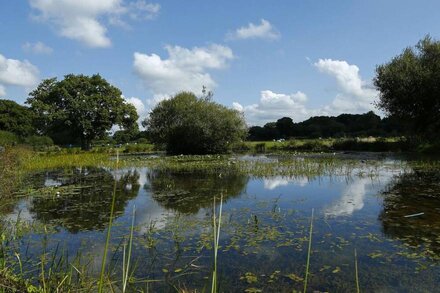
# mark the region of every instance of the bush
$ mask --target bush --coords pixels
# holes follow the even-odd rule
[[[50,137],[46,136],[42,136],[34,135],[32,136],[26,137],[24,140],[25,143],[32,146],[49,146],[53,145],[53,141]]]
[[[131,144],[124,147],[123,153],[143,153],[152,152],[154,148],[154,146],[150,144]]]
[[[5,146],[15,145],[19,143],[20,141],[19,137],[13,133],[11,132],[5,131],[1,131],[0,129],[0,145]]]

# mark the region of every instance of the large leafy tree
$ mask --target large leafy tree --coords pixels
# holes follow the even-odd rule
[[[423,39],[414,47],[407,48],[399,55],[395,57],[389,62],[377,67],[374,82],[375,85],[380,92],[380,99],[378,103],[378,107],[385,111],[387,114],[411,123],[413,133],[429,139],[435,138],[438,134],[440,130],[440,43],[428,36]]]
[[[160,102],[151,112],[149,116],[143,123],[150,135],[151,142],[164,145],[168,153],[175,154],[204,154],[223,153],[227,151],[230,145],[245,138],[247,129],[244,119],[239,112],[228,108],[212,101],[210,94],[204,97],[198,97],[194,94],[190,92],[181,92],[170,99]]]
[[[47,79],[42,82],[30,95],[27,101],[36,115],[37,119],[37,125],[40,131],[47,135],[51,136],[56,143],[72,143],[77,141],[81,142],[82,149],[86,150],[90,149],[92,140],[98,138],[103,137],[115,124],[126,130],[133,129],[137,129],[137,122],[138,116],[133,105],[127,103],[123,98],[119,89],[111,85],[99,75],[90,76],[69,74],[65,76],[63,80],[59,81],[55,78]]]
[[[0,130],[8,131],[23,137],[28,136],[34,134],[35,130],[33,126],[33,115],[32,111],[28,108],[24,106],[20,105],[13,101],[9,100],[0,100]]]

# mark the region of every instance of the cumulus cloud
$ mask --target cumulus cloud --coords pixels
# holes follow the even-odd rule
[[[0,54],[0,96],[6,95],[5,86],[10,85],[14,86],[31,87],[37,84],[39,80],[38,76],[39,72],[38,68],[26,60],[22,61],[14,59],[9,59]]]
[[[276,93],[270,90],[265,90],[260,92],[260,99],[258,103],[244,106],[236,102],[233,103],[233,108],[241,112],[244,112],[247,122],[251,125],[263,124],[267,122],[275,121],[280,118],[285,117],[290,117],[295,121],[300,121],[306,119],[310,114],[315,112],[306,108],[306,103],[308,99],[305,93],[299,91],[292,94],[288,94]]]
[[[209,73],[208,70],[219,70],[227,67],[229,61],[234,58],[232,50],[224,46],[214,44],[207,47],[196,47],[189,49],[178,46],[166,46],[165,48],[169,55],[166,60],[154,53],[150,55],[137,52],[134,55],[133,67],[136,75],[142,80],[144,84],[153,94],[154,98],[149,102],[153,103],[162,100],[172,94],[182,91],[191,91],[199,93],[204,85],[209,89],[215,88],[216,84]]]
[[[237,29],[233,33],[229,33],[226,38],[231,40],[250,39],[258,39],[275,40],[280,38],[280,34],[273,26],[270,22],[264,19],[261,19],[261,23],[259,24],[250,23],[246,26],[241,27]]]
[[[307,107],[307,95],[300,91],[294,94],[288,94],[276,93],[269,90],[261,91],[260,99],[257,103],[244,106],[237,102],[232,103],[232,107],[237,110],[244,113],[248,123],[251,125],[262,125],[268,122],[275,121],[283,117],[290,117],[297,122],[302,121],[312,116],[323,115],[338,115],[342,113],[364,113],[374,109],[373,103],[378,95],[377,91],[361,78],[358,67],[343,61],[328,59],[319,59],[314,65],[321,72],[332,76],[336,79],[337,89],[337,94],[329,104],[319,108],[311,108]]]
[[[107,47],[111,45],[111,41],[107,35],[107,29],[102,20],[106,19],[111,23],[117,23],[127,25],[123,19],[126,16],[133,20],[150,19],[158,13],[160,9],[160,5],[148,3],[142,0],[126,3],[122,0],[96,0],[92,1],[82,0],[29,0],[32,8],[39,13],[33,17],[37,20],[50,23],[60,35],[72,39],[79,41],[89,47]]]
[[[361,79],[358,66],[349,64],[345,61],[326,59],[320,59],[314,64],[320,72],[333,76],[336,79],[338,87],[340,91],[331,104],[332,105],[327,106],[327,111],[332,112],[347,112],[358,113],[373,110],[374,106],[373,105],[374,100],[377,96],[378,92],[365,81]]]
[[[144,103],[141,99],[134,97],[126,98],[125,96],[124,98],[128,103],[133,105],[136,109],[137,113],[139,117],[138,122],[139,126],[141,126],[141,122],[147,117],[148,113],[148,111]]]
[[[53,51],[53,49],[42,42],[39,41],[35,43],[26,42],[22,47],[23,50],[28,53],[41,54],[51,54]]]

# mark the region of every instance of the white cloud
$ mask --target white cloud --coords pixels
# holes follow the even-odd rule
[[[199,93],[204,85],[209,89],[215,88],[216,84],[207,70],[218,69],[222,69],[228,66],[228,61],[234,58],[232,50],[224,46],[214,44],[208,47],[196,47],[189,49],[178,46],[165,46],[169,56],[168,59],[162,59],[159,55],[153,54],[134,53],[134,58],[133,65],[135,73],[140,77],[146,87],[153,93],[154,97],[150,102],[160,101],[166,97],[180,91],[191,91]]]
[[[161,6],[159,4],[155,3],[149,3],[145,1],[137,1],[135,2],[131,2],[128,6],[128,14],[131,19],[136,20],[149,20],[155,18],[158,14],[160,10]]]
[[[236,102],[233,103],[233,108],[241,112],[244,112],[248,124],[253,125],[262,124],[275,121],[283,117],[290,117],[295,121],[299,122],[309,117],[312,113],[317,114],[318,112],[307,109],[305,105],[308,99],[306,95],[303,92],[299,91],[293,94],[280,94],[269,90],[265,90],[260,93],[261,94],[259,102],[255,104],[244,106]]]
[[[31,7],[40,13],[34,17],[38,20],[50,23],[61,36],[76,40],[90,47],[110,47],[111,41],[107,35],[107,29],[102,22],[106,17],[110,23],[126,24],[122,18],[127,15],[131,19],[139,20],[142,19],[150,19],[159,12],[160,6],[157,4],[150,4],[142,0],[125,4],[123,0],[96,0],[92,1],[84,0],[29,0]]]
[[[359,74],[359,70],[358,66],[349,64],[345,61],[326,59],[319,59],[314,65],[322,72],[332,76],[336,79],[340,92],[336,96],[331,105],[327,106],[327,111],[337,113],[345,112],[358,113],[369,111],[374,109],[373,103],[378,94],[376,90],[370,86],[369,87],[367,82],[362,80]]]
[[[39,72],[37,67],[36,67],[27,60],[22,61],[14,59],[8,59],[0,54],[0,96],[6,95],[5,86],[8,85],[27,87],[31,87],[37,84],[39,80],[38,76]]]
[[[136,109],[137,113],[139,117],[138,122],[139,126],[141,126],[141,122],[147,117],[148,113],[148,111],[144,103],[141,99],[135,97],[127,98],[124,97],[124,98],[128,103],[133,105]]]
[[[26,42],[22,47],[25,52],[37,54],[51,54],[53,51],[54,50],[50,47],[39,41],[35,43]]]
[[[261,19],[261,24],[256,24],[250,23],[246,26],[238,28],[234,33],[229,33],[226,38],[229,39],[258,39],[275,40],[280,38],[280,34],[273,26],[270,22],[264,19]]]
[[[315,109],[307,107],[306,103],[308,99],[306,95],[299,91],[294,94],[285,94],[275,93],[269,90],[261,91],[261,96],[258,103],[244,106],[236,102],[232,104],[233,108],[244,113],[249,125],[262,125],[268,122],[272,122],[284,117],[290,117],[297,122],[302,121],[312,116],[323,115],[338,115],[344,113],[364,113],[374,109],[373,103],[377,97],[378,93],[375,89],[368,85],[366,81],[362,80],[359,74],[359,68],[355,65],[351,65],[344,61],[328,59],[319,59],[314,65],[320,72],[328,74],[336,78],[338,92],[332,101],[327,105]]]
[[[160,11],[161,6],[156,3],[149,3],[143,0],[139,0],[134,2],[130,2],[125,6],[118,9],[118,13],[113,14],[109,18],[109,23],[112,25],[121,27],[126,29],[130,29],[132,27],[124,20],[124,16],[128,16],[129,20],[136,21],[140,21],[151,20],[157,17]]]

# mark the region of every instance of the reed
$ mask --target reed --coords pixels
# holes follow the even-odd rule
[[[213,216],[213,220],[214,252],[214,267],[212,277],[212,282],[211,293],[215,293],[218,292],[218,286],[217,265],[218,254],[219,242],[220,232],[222,217],[222,213],[223,195],[221,195],[220,202],[219,215],[218,220],[218,224],[216,223],[217,219],[216,218],[216,211],[215,198],[214,196]]]
[[[306,293],[307,289],[309,272],[310,259],[312,243],[313,224],[314,214],[314,209],[312,209],[311,217],[309,234],[308,245],[308,249],[307,258],[305,275],[304,282],[304,288],[303,292]]]
[[[356,292],[359,293],[360,293],[359,277],[358,272],[358,266],[357,255],[357,251],[355,247],[354,252],[355,268],[355,274],[356,288]]]
[[[132,251],[133,241],[133,236],[135,220],[136,207],[134,205],[133,208],[132,220],[131,224],[130,233],[128,247],[128,253],[126,258],[126,248],[124,244],[123,255],[123,267],[122,288],[122,292],[126,292],[128,281],[129,279],[130,263]]]
[[[98,286],[98,292],[101,293],[103,292],[104,284],[104,279],[106,263],[107,255],[109,247],[110,240],[111,234],[111,230],[113,223],[114,210],[116,199],[116,180],[114,180],[112,199],[112,201],[109,220],[106,238],[106,242],[105,242],[103,258],[102,260],[100,276]],[[119,153],[117,153],[116,166],[115,170],[118,171],[119,163]]]

